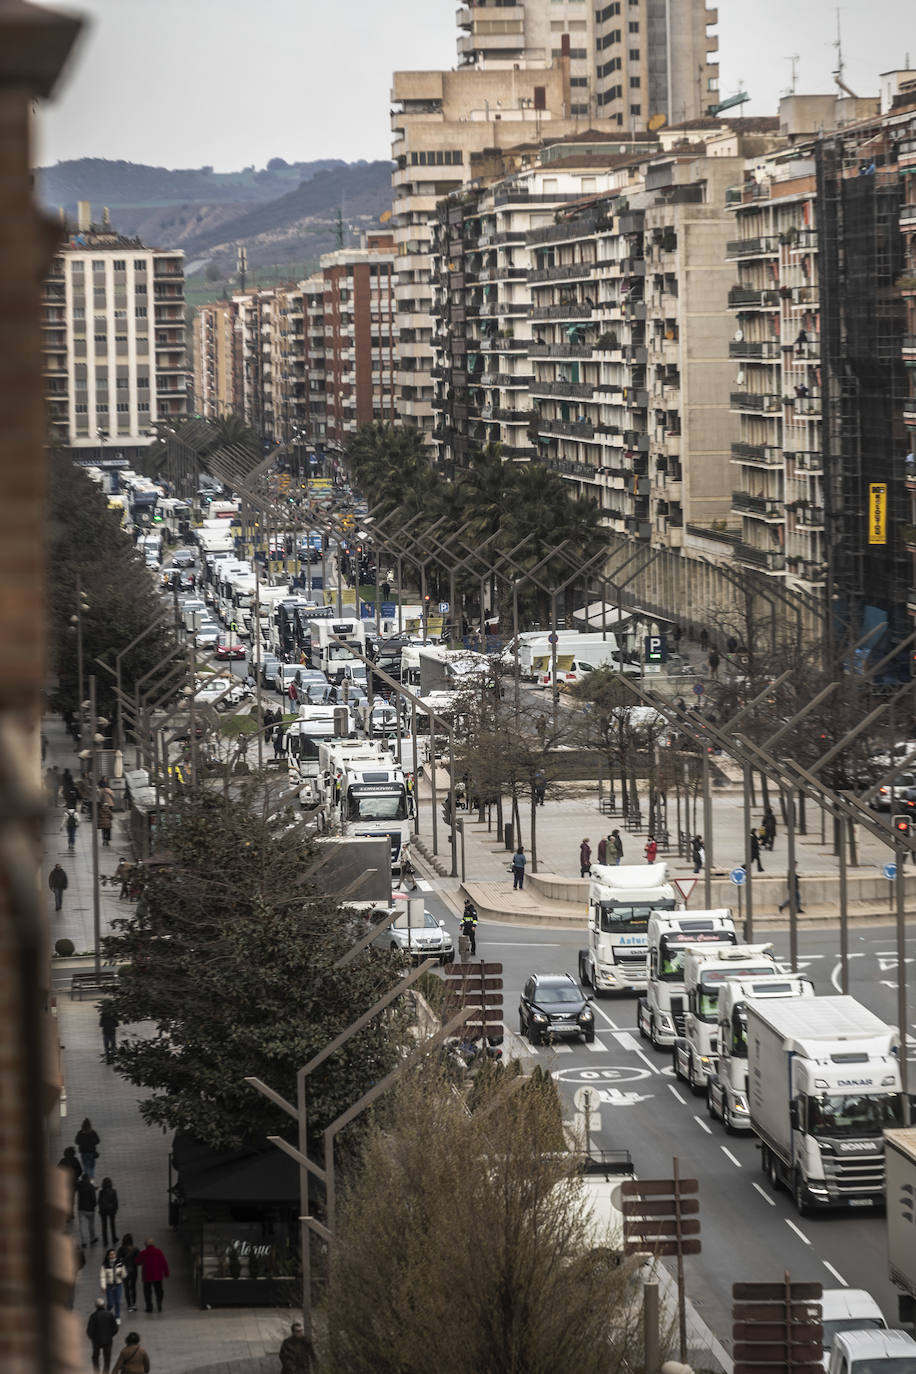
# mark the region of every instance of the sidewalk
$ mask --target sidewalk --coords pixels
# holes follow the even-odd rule
[[[122,1313],[120,1338],[135,1329],[150,1357],[153,1374],[275,1374],[280,1367],[276,1353],[296,1312],[264,1308],[200,1311],[193,1289],[188,1259],[176,1236],[168,1230],[167,1196],[169,1137],[144,1123],[138,1114],[138,1091],[104,1063],[96,1000],[70,1001],[66,985],[55,988],[64,1090],[58,1130],[49,1141],[51,1163],[56,1163],[88,1114],[101,1140],[96,1182],[109,1175],[119,1193],[118,1236],[130,1231],[139,1245],[151,1236],[167,1256],[172,1276],[166,1282],[163,1314],[145,1314],[140,1289],[138,1313]],[[65,835],[60,830],[63,808],[52,808],[46,820],[44,890],[53,907],[47,887],[47,869],[59,861],[70,878],[61,915],[51,917],[53,940],[68,935],[82,952],[92,949],[91,825],[84,817],[77,834],[75,855],[68,855]],[[86,1263],[76,1280],[74,1310],[83,1330],[98,1294],[102,1241],[85,1249]],[[47,764],[78,771],[75,747],[58,719],[52,717],[43,723],[49,744]],[[128,908],[117,900],[117,889],[102,888],[102,931],[104,935],[112,917]],[[110,850],[100,850],[101,872],[113,872],[120,854],[130,852],[116,843],[121,818],[117,815]],[[116,1339],[112,1354],[119,1352],[124,1339]],[[90,1346],[86,1340],[86,1366],[88,1371]]]

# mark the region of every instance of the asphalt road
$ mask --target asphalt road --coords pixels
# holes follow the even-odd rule
[[[868,1211],[801,1219],[785,1191],[774,1192],[760,1170],[758,1150],[752,1135],[727,1136],[720,1124],[707,1116],[705,1101],[674,1079],[669,1055],[656,1052],[637,1033],[634,997],[596,1000],[596,1043],[543,1047],[532,1051],[558,1080],[567,1120],[575,1117],[577,1091],[592,1089],[591,1139],[598,1148],[630,1150],[638,1176],[671,1178],[673,1155],[678,1155],[681,1176],[699,1179],[703,1251],[685,1261],[689,1296],[699,1313],[726,1346],[730,1345],[732,1283],[736,1280],[781,1279],[787,1269],[798,1280],[820,1281],[825,1287],[863,1287],[874,1295],[891,1323],[897,1316],[896,1289],[888,1282],[884,1216]],[[517,1006],[522,985],[530,972],[576,972],[581,935],[546,928],[480,923],[477,942],[478,955],[503,962],[506,1023],[517,1030]],[[850,935],[850,992],[888,1022],[896,1024],[897,960],[893,927],[854,928]],[[838,933],[835,929],[799,934],[799,970],[811,977],[820,995],[839,991]],[[759,934],[759,940],[772,939],[777,955],[788,963],[788,932]],[[427,905],[457,934],[457,921],[432,892]],[[911,1090],[916,1080],[916,1053],[910,1048]]]

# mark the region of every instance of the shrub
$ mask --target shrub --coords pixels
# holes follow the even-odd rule
[[[58,957],[65,958],[71,957],[75,952],[75,945],[69,938],[60,938],[55,942],[54,949],[55,953]]]

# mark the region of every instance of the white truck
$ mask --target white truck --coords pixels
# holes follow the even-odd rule
[[[683,968],[686,1003],[683,1034],[676,1037],[673,1049],[673,1065],[676,1079],[686,1080],[694,1094],[704,1092],[716,1065],[718,1032],[718,1007],[720,992],[731,977],[744,978],[764,977],[776,969],[770,945],[749,945],[737,944],[719,949],[709,945],[687,946],[684,951]]]
[[[597,993],[645,990],[647,975],[647,934],[649,919],[657,911],[673,912],[677,905],[675,890],[668,881],[666,863],[658,862],[651,865],[592,865],[588,893],[588,947],[578,950],[579,982]]]
[[[890,1280],[902,1291],[898,1294],[899,1320],[907,1325],[916,1323],[916,1127],[885,1131],[888,1263]]]
[[[736,944],[737,938],[731,909],[723,908],[707,911],[668,913],[661,911],[650,917],[648,931],[648,965],[646,997],[639,1000],[637,1011],[637,1021],[640,1034],[649,1040],[656,1049],[673,1046],[678,1035],[683,1035],[685,1022],[685,998],[683,960],[685,948],[692,945],[723,947]]]
[[[898,1032],[848,995],[746,1002],[748,1053],[749,1109],[751,1126],[761,1143],[761,1164],[773,1187],[787,1186],[802,1217],[814,1208],[883,1205],[885,1198],[884,1130],[903,1124]]]
[[[718,997],[718,1027],[715,1064],[707,1086],[707,1109],[711,1117],[720,1119],[729,1134],[739,1130],[750,1130],[748,1106],[747,1035],[746,1001],[749,997],[755,999],[815,996],[813,982],[799,975],[770,972],[767,976],[756,978],[732,977],[721,986]]]
[[[319,745],[318,788],[320,803],[328,828],[339,824],[343,834],[376,838],[387,837],[390,843],[392,870],[400,871],[402,847],[409,842],[409,812],[405,774],[393,755],[373,740],[333,740]]]

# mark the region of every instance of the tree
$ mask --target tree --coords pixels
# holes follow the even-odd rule
[[[328,1296],[329,1370],[358,1374],[426,1374],[433,1350],[438,1374],[549,1374],[559,1360],[584,1374],[604,1374],[635,1367],[638,1289],[632,1264],[619,1262],[591,1221],[573,1158],[556,1147],[556,1093],[545,1094],[543,1082],[508,1096],[501,1091],[505,1078],[494,1074],[489,1093],[478,1093],[473,1112],[447,1079],[428,1068],[413,1074],[387,1096],[364,1140],[343,1197]],[[353,1321],[354,1293],[359,1295],[359,1321]]]
[[[611,800],[615,804],[614,778],[617,769],[620,778],[622,815],[626,817],[639,807],[636,775],[640,755],[646,761],[649,781],[649,830],[659,827],[659,791],[655,765],[655,746],[666,728],[663,718],[640,704],[627,685],[624,677],[607,667],[600,667],[570,689],[570,695],[588,707],[583,724],[589,739],[597,739],[607,762]]]
[[[186,1129],[216,1149],[263,1144],[267,1134],[292,1135],[292,1123],[284,1113],[268,1105],[243,1080],[255,1074],[294,1101],[297,1070],[390,988],[402,971],[402,957],[385,950],[366,954],[342,970],[334,962],[355,942],[363,927],[320,890],[311,874],[315,854],[296,831],[280,831],[264,816],[263,791],[257,781],[236,780],[230,804],[205,789],[179,798],[161,841],[171,862],[146,872],[141,900],[130,915],[115,922],[115,933],[105,941],[105,957],[121,965],[114,1007],[122,1025],[138,1028],[119,1045],[115,1067],[129,1081],[150,1091],[139,1107],[145,1121],[175,1130]],[[309,1124],[313,1137],[392,1066],[400,1036],[398,1017],[374,1020],[313,1075],[309,1088]]]

